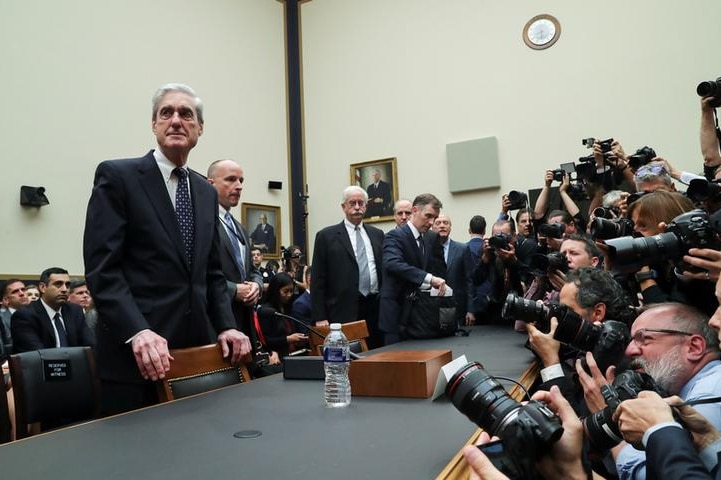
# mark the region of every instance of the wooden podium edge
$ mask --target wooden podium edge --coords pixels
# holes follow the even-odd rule
[[[461,449],[467,445],[476,443],[482,431],[479,427],[464,444],[463,446],[441,472],[437,475],[436,480],[465,480],[469,478],[470,474],[470,469],[463,456]],[[540,373],[540,364],[535,358],[525,371],[524,371],[517,381],[527,389],[531,387]],[[511,397],[520,402],[526,394],[518,385],[514,385],[508,392]]]

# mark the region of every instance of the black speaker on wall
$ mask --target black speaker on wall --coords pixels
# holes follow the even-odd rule
[[[20,203],[22,206],[37,207],[41,207],[49,204],[49,200],[45,194],[45,188],[41,187],[21,186],[20,195]]]
[[[268,181],[268,189],[271,190],[281,190],[282,188],[282,182],[280,181]]]

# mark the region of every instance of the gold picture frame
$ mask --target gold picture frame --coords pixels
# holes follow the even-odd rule
[[[369,223],[389,221],[393,219],[393,205],[398,199],[397,165],[397,161],[395,157],[352,164],[350,166],[350,184],[359,186],[368,192],[369,200],[364,221]]]
[[[266,205],[249,203],[243,202],[241,208],[241,213],[244,225],[248,234],[251,243],[251,247],[260,247],[263,252],[264,258],[273,259],[280,259],[281,236],[281,210],[279,206]]]

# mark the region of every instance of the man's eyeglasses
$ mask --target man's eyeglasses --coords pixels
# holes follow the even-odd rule
[[[658,333],[662,334],[673,335],[692,336],[693,333],[683,331],[668,329],[657,329],[641,328],[633,335],[632,339],[636,346],[641,347],[647,345],[650,340],[653,340],[653,337],[647,336],[646,333]]]

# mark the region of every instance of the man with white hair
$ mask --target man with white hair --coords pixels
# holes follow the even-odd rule
[[[338,224],[327,227],[317,233],[314,245],[312,267],[313,271],[312,318],[315,324],[344,323],[362,319],[366,320],[371,335],[369,342],[371,347],[380,346],[380,338],[377,327],[378,309],[378,293],[381,281],[381,272],[382,248],[384,235],[381,230],[372,226],[363,224],[368,202],[368,194],[361,187],[349,186],[343,192],[341,207],[345,216],[344,220]]]

